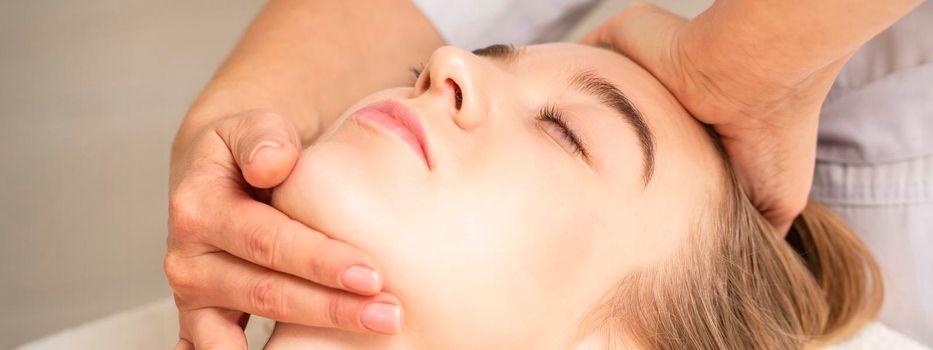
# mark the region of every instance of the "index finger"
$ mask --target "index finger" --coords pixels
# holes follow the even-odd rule
[[[289,274],[323,285],[356,293],[370,295],[378,293],[382,288],[381,276],[369,257],[361,251],[344,242],[335,240],[296,221],[268,205],[254,200],[244,193],[240,195],[214,197],[223,202],[207,206],[225,211],[213,217],[221,218],[220,222],[206,226],[219,228],[220,232],[206,235],[212,245],[240,258],[270,269]]]

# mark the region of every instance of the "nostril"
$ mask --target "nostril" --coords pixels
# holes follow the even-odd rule
[[[422,90],[424,91],[428,91],[426,90],[430,89],[431,83],[431,77],[428,75],[430,74],[429,72],[425,72],[424,75],[424,81],[422,84]]]
[[[463,96],[462,95],[462,91],[458,84],[451,79],[447,79],[446,83],[450,86],[451,86],[454,92],[455,106],[457,110],[461,110]]]

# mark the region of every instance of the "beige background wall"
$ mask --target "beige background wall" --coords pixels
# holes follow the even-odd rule
[[[263,2],[258,0],[96,0],[92,1],[0,0],[0,349],[170,294],[160,268],[166,232],[166,192],[168,151],[175,130],[186,109]]]
[[[0,0],[0,348],[4,349],[44,335],[170,295],[160,268],[166,230],[166,185],[169,146],[175,130],[186,109],[263,2],[259,0],[96,0],[90,1]],[[625,0],[604,2],[580,27],[587,28],[624,6]],[[705,7],[708,1],[658,1],[690,15]],[[583,34],[583,28],[571,34],[572,39]]]

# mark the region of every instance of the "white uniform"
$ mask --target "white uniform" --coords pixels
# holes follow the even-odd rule
[[[811,196],[825,203],[848,222],[872,250],[882,267],[885,278],[886,296],[880,319],[888,326],[929,346],[933,346],[933,35],[933,2],[927,1],[890,28],[863,46],[843,69],[822,108],[816,169]]]
[[[812,197],[824,203],[845,219],[865,241],[878,259],[885,275],[887,294],[881,317],[883,323],[929,346],[933,346],[933,3],[926,2],[892,27],[875,38],[858,51],[841,73],[822,110],[815,176]],[[451,45],[472,49],[495,43],[522,44],[560,39],[597,2],[588,0],[559,0],[537,1],[505,0],[444,1],[414,0]]]

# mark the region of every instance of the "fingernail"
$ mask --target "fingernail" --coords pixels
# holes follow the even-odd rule
[[[365,327],[373,331],[388,334],[394,334],[399,332],[401,327],[401,311],[398,305],[374,302],[364,307],[361,317],[361,321]]]
[[[378,293],[381,289],[379,277],[378,273],[372,269],[357,265],[348,268],[341,274],[341,282],[344,287],[358,293],[371,294]]]
[[[249,156],[249,163],[252,163],[255,157],[261,150],[266,149],[274,149],[281,148],[283,144],[273,141],[262,141],[252,150]]]

